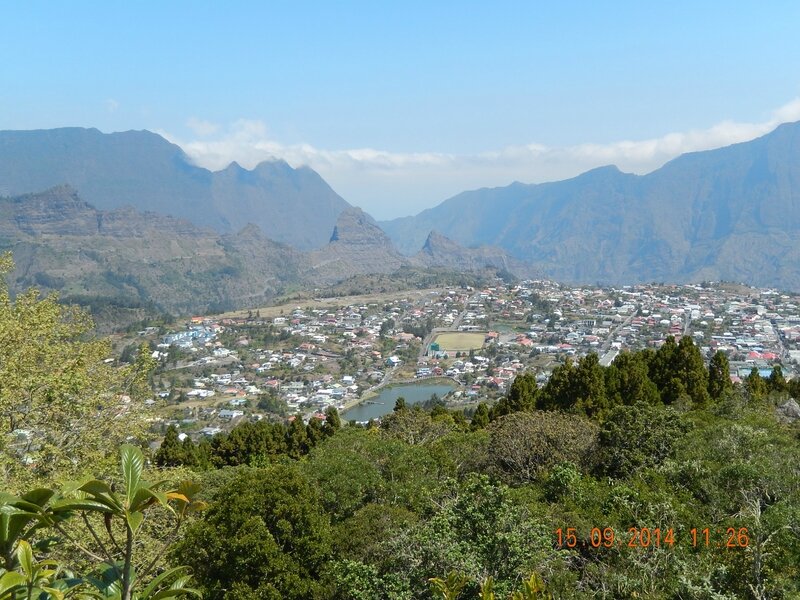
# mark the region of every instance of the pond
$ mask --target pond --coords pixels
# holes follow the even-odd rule
[[[360,404],[343,413],[342,418],[346,421],[354,420],[360,422],[378,418],[393,411],[397,399],[401,396],[405,398],[407,405],[422,403],[429,399],[435,393],[441,398],[457,387],[453,384],[439,383],[437,384],[407,384],[394,386],[381,389],[378,396]]]

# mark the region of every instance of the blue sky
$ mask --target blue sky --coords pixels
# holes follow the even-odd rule
[[[295,166],[306,162],[321,173],[343,197],[381,219],[413,213],[467,188],[559,179],[611,161],[625,170],[645,173],[683,151],[716,147],[758,136],[784,120],[800,120],[800,2],[709,2],[317,2],[46,2],[6,3],[0,25],[0,130],[85,126],[107,131],[151,129],[180,144],[199,164],[217,169],[234,159],[248,167],[267,157],[283,157]]]

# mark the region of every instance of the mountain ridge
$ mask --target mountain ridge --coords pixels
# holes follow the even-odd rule
[[[656,280],[681,282],[714,279],[745,281],[754,285],[800,289],[800,155],[800,123],[788,123],[759,138],[722,148],[680,155],[647,175],[624,173],[612,166],[601,167],[567,180],[536,184],[521,184],[463,192],[414,216],[380,223],[404,254],[412,254],[432,228],[463,245],[488,244],[498,246],[551,278],[570,282],[633,283]]]
[[[282,160],[264,161],[250,171],[234,163],[219,171],[211,171],[195,164],[180,147],[147,130],[135,130],[105,134],[96,129],[70,127],[44,130],[0,131],[0,195],[13,196],[37,192],[66,183],[79,190],[85,200],[101,210],[111,210],[127,204],[141,210],[183,218],[201,227],[209,227],[223,234],[237,231],[250,222],[256,223],[268,237],[304,250],[324,246],[339,213],[350,206],[314,171],[307,167],[294,169]]]
[[[267,238],[256,224],[249,223],[237,232],[222,234],[181,219],[126,206],[107,211],[95,208],[67,184],[40,192],[13,197],[0,197],[0,250],[12,251],[17,266],[9,281],[12,291],[34,286],[59,292],[64,299],[89,299],[94,303],[129,306],[153,305],[160,310],[180,314],[225,310],[257,305],[288,291],[333,285],[359,275],[390,274],[403,268],[453,267],[446,261],[433,259],[421,264],[401,256],[372,218],[354,206],[340,213],[327,246],[307,253]],[[481,271],[487,266],[477,263],[472,270]]]

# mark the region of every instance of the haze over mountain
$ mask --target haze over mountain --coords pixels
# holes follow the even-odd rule
[[[505,187],[464,192],[414,216],[380,223],[401,251],[410,255],[423,244],[429,231],[436,230],[464,246],[487,244],[499,246],[553,278],[567,281],[625,283],[648,281],[692,281],[719,279],[742,281],[755,285],[800,289],[800,123],[790,123],[756,140],[714,150],[683,155],[644,177],[623,173],[613,166],[596,169],[569,180],[535,185],[515,183]]]
[[[520,277],[533,275],[533,271],[530,266],[512,257],[504,250],[495,246],[481,246],[474,248],[466,248],[434,230],[429,233],[421,250],[410,259],[417,265],[431,267],[444,267],[460,271],[473,271],[485,269],[493,269],[510,272]]]
[[[129,207],[102,212],[81,199],[73,188],[61,186],[40,193],[11,198],[0,198],[0,249],[12,251],[16,266],[11,282],[13,288],[19,289],[34,285],[59,292],[64,298],[89,298],[127,306],[152,304],[161,309],[182,314],[215,307],[223,308],[261,303],[290,286],[296,286],[305,268],[305,255],[289,247],[269,240],[253,225],[235,234],[220,235],[209,229],[200,228],[187,221],[152,213],[141,213]]]
[[[435,252],[424,261],[403,257],[371,217],[356,207],[341,212],[327,246],[307,253],[268,239],[254,223],[234,233],[222,234],[178,218],[123,207],[109,211],[98,210],[82,199],[77,191],[68,186],[58,186],[42,192],[14,197],[0,197],[0,250],[11,250],[17,267],[9,280],[14,291],[34,286],[59,292],[62,298],[96,306],[137,307],[149,306],[179,314],[258,306],[285,292],[335,284],[357,275],[390,274],[403,267],[436,268],[475,272],[502,268],[491,261],[474,260],[468,264],[456,263],[459,247],[450,242],[447,257]]]
[[[370,216],[358,208],[351,208],[341,214],[334,229],[330,244],[309,254],[313,269],[309,275],[311,280],[318,279],[325,284],[354,275],[374,273],[392,273],[403,267],[445,269],[459,272],[508,271],[519,277],[530,275],[531,269],[522,262],[511,257],[503,250],[496,247],[482,246],[478,248],[466,248],[434,231],[430,232],[422,248],[411,257],[403,256],[396,248],[389,237]]]
[[[179,147],[148,131],[133,131],[105,134],[95,129],[63,128],[48,130],[20,131],[0,131],[0,195],[12,196],[37,192],[66,183],[76,189],[84,200],[101,210],[109,210],[128,205],[143,211],[150,211],[186,219],[199,226],[210,227],[221,233],[231,233],[253,222],[271,239],[302,249],[316,248],[326,244],[340,212],[351,206],[333,191],[319,175],[308,167],[293,168],[283,161],[263,162],[250,171],[233,163],[223,170],[214,172],[194,165]]]
[[[293,169],[283,161],[262,163],[250,171],[235,164],[214,173],[193,165],[179,147],[148,131],[103,134],[96,130],[71,128],[45,131],[0,132],[0,193],[11,194],[69,183],[74,189],[52,193],[47,203],[36,195],[13,201],[13,224],[3,223],[4,246],[38,247],[37,256],[69,239],[75,248],[89,238],[115,248],[109,226],[123,239],[144,238],[164,260],[209,260],[215,250],[222,262],[175,269],[174,277],[216,268],[248,277],[248,284],[226,284],[227,298],[191,287],[146,285],[147,295],[172,308],[232,302],[238,305],[289,285],[326,285],[357,274],[392,272],[401,267],[477,270],[488,268],[546,276],[565,281],[616,283],[718,279],[742,281],[755,285],[800,289],[800,123],[783,125],[762,138],[716,150],[683,155],[646,176],[626,174],[613,167],[602,167],[565,181],[534,185],[514,183],[506,187],[465,192],[417,215],[382,223],[383,231],[370,216],[346,203],[310,168]],[[145,255],[137,266],[129,248],[113,251],[125,259],[111,270],[119,274],[124,264],[144,282]],[[155,213],[176,215],[192,223],[156,219]],[[43,260],[31,265],[46,274],[57,272]],[[65,194],[86,205],[79,210],[62,198]],[[290,252],[282,243],[313,252]],[[161,299],[167,289],[178,292],[168,300]]]

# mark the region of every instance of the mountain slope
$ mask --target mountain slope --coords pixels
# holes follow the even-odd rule
[[[482,271],[487,269],[510,272],[518,276],[531,276],[531,269],[520,261],[510,256],[506,251],[494,246],[482,246],[475,248],[465,248],[436,231],[431,231],[428,236],[421,250],[410,258],[412,264],[429,268],[444,268],[461,272],[473,272]]]
[[[341,213],[334,228],[328,245],[310,254],[311,270],[305,276],[313,282],[330,283],[356,275],[372,273],[390,273],[410,263],[395,248],[387,235],[382,231],[371,217],[358,208],[351,208]]]
[[[304,250],[325,245],[339,213],[350,206],[331,189],[317,173],[305,166],[295,170],[283,161],[266,162],[249,171],[234,163],[225,170],[214,172],[195,166],[179,147],[148,131],[133,131],[105,134],[95,129],[62,128],[49,130],[23,131],[0,131],[0,195],[10,196],[36,192],[58,185],[67,184],[78,190],[85,200],[102,211],[129,205],[141,211],[150,211],[186,219],[199,226],[210,227],[221,233],[236,231],[253,222],[270,238]]]
[[[84,201],[70,187],[62,186],[41,193],[12,198],[0,198],[0,250],[12,250],[16,266],[11,283],[13,288],[20,289],[33,285],[60,292],[63,297],[89,297],[123,305],[152,303],[160,309],[181,314],[217,307],[224,308],[262,301],[298,283],[299,274],[307,269],[304,254],[266,239],[254,225],[238,233],[223,236],[185,221],[152,213],[140,213],[130,208],[101,212]]]
[[[403,252],[409,253],[420,246],[425,232],[435,229],[463,245],[489,244],[500,246],[519,259],[530,262],[548,276],[571,281],[627,283],[652,280],[682,281],[708,279],[742,280],[752,284],[800,289],[800,123],[782,125],[762,138],[716,150],[683,155],[646,176],[624,174],[614,167],[602,167],[566,181],[535,185],[513,184],[508,187],[465,192],[415,216],[382,223],[383,227]]]
[[[405,267],[416,267],[421,276],[431,266],[479,272],[487,268],[504,269],[502,254],[496,267],[491,260],[498,252],[484,249],[467,251],[448,241],[430,242],[428,251],[433,253],[424,262],[404,258],[370,216],[355,207],[342,212],[326,247],[306,253],[267,239],[257,226],[250,224],[237,232],[222,235],[180,219],[125,207],[109,211],[97,210],[69,186],[59,186],[40,193],[13,197],[0,197],[0,251],[11,250],[17,267],[10,280],[13,291],[33,286],[60,292],[61,298],[95,306],[137,309],[150,306],[175,314],[225,310],[258,305],[289,291],[329,285],[360,275],[381,274],[390,275]],[[473,253],[468,265],[459,257],[462,252]]]

